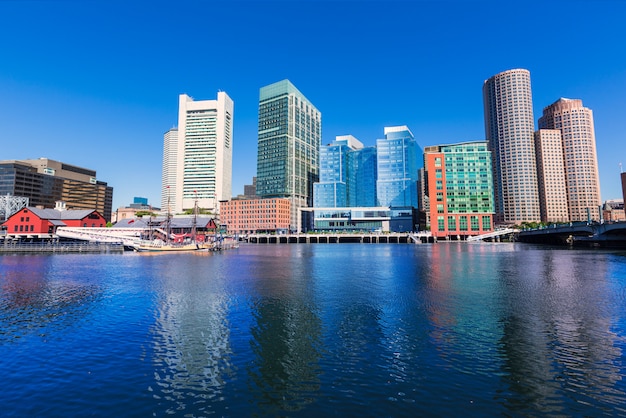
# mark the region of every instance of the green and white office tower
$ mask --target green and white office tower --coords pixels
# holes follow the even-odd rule
[[[297,88],[288,79],[260,88],[259,110],[257,172],[257,195],[261,197],[277,197],[288,198],[291,203],[291,230],[296,230],[300,224],[304,228],[310,225],[309,212],[299,210],[299,208],[308,208],[313,206],[313,185],[319,178],[319,151],[321,144],[321,114]],[[301,212],[306,219],[299,218]]]

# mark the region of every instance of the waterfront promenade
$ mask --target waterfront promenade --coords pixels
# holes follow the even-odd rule
[[[0,245],[0,254],[7,253],[120,253],[124,251],[124,247],[122,243],[99,242],[77,241],[72,242],[56,241],[12,242],[6,241]]]
[[[250,243],[261,244],[320,244],[325,243],[329,244],[334,243],[370,243],[374,244],[381,243],[413,243],[415,244],[432,242],[432,236],[430,232],[408,233],[346,233],[331,232],[327,233],[291,234],[279,235],[281,234],[250,234],[240,239]]]

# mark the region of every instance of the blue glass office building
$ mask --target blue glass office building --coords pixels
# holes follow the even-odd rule
[[[348,168],[347,176],[348,180],[348,205],[351,207],[372,207],[376,206],[377,153],[376,147],[371,146],[349,152],[346,157]]]
[[[408,207],[417,208],[418,204],[417,193],[417,171],[424,165],[418,157],[422,152],[407,126],[397,126],[384,128],[385,138],[377,140],[377,180],[376,185],[378,206],[399,207]]]
[[[314,184],[314,207],[373,207],[376,203],[376,147],[363,147],[363,144],[351,135],[337,137],[331,144],[322,147],[320,151],[320,181]]]

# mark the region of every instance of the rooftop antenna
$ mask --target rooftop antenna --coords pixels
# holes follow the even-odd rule
[[[622,163],[620,161],[619,165],[620,169],[620,173],[623,173]]]

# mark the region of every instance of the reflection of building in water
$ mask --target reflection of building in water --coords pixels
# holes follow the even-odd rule
[[[611,398],[613,392],[616,403],[624,394],[615,392],[615,383],[621,379],[619,366],[622,355],[616,336],[611,330],[611,318],[616,315],[609,310],[620,303],[606,302],[612,298],[611,289],[606,288],[604,263],[589,263],[584,253],[565,254],[561,251],[529,252],[516,253],[516,257],[508,266],[505,294],[508,303],[500,320],[503,325],[503,335],[500,345],[504,362],[502,366],[508,383],[514,396],[507,395],[507,403],[517,414],[524,406],[550,414],[568,412],[568,406],[555,400],[561,399],[563,390],[577,393],[577,398]]]
[[[278,270],[276,260],[255,266],[255,278],[259,286],[258,290],[261,297],[252,307],[253,324],[250,331],[253,360],[248,370],[251,392],[259,406],[267,409],[258,412],[259,416],[275,416],[286,411],[298,411],[317,398],[311,395],[319,390],[319,365],[321,354],[318,349],[321,344],[321,321],[314,309],[309,303],[311,299],[304,281],[308,280],[310,268],[306,266],[306,257],[298,257],[277,249],[276,259],[285,257],[284,263],[279,262],[282,268]]]
[[[71,329],[88,314],[92,305],[96,303],[103,290],[97,285],[73,280],[67,277],[64,271],[67,267],[64,261],[50,257],[31,257],[26,264],[22,257],[5,257],[2,261],[3,272],[0,277],[0,343],[7,341],[15,341],[29,334],[48,335],[63,329]],[[53,279],[55,273],[63,278],[59,280]]]
[[[230,327],[226,317],[228,311],[227,302],[219,289],[205,292],[201,291],[193,292],[186,288],[179,290],[173,288],[162,291],[167,295],[160,305],[154,330],[154,364],[157,384],[160,388],[160,396],[173,403],[190,404],[190,398],[198,398],[192,402],[208,401],[221,392],[228,377],[232,373],[230,339]],[[190,284],[180,276],[180,281],[170,284],[173,286]]]

